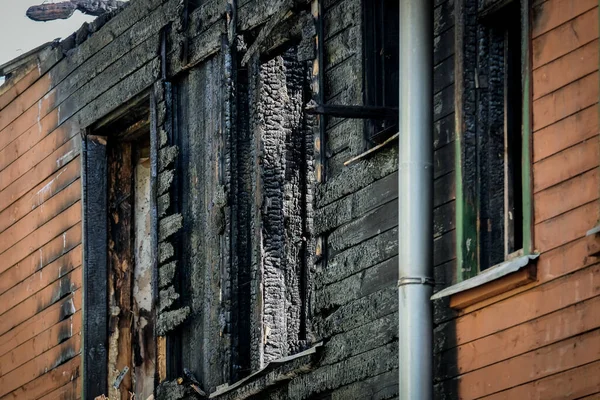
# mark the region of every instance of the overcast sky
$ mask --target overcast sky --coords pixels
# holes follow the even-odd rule
[[[45,22],[35,22],[25,16],[28,6],[42,4],[45,0],[0,0],[0,65],[42,44],[60,37],[65,38],[78,29],[86,21],[92,21],[94,17],[85,15],[77,11],[68,19]],[[55,1],[45,1],[48,2],[57,2]]]

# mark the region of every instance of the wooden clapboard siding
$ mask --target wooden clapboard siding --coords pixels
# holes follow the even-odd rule
[[[598,133],[598,114],[596,105],[595,104],[576,113],[545,128],[539,130],[534,133],[533,150],[533,162],[536,163],[539,161],[586,140],[594,138]]]
[[[76,379],[46,395],[39,400],[64,400],[81,399],[81,379]]]
[[[447,393],[457,391],[456,399],[512,399],[579,398],[596,395],[599,391],[597,376],[600,366],[600,281],[597,276],[600,272],[600,259],[589,256],[591,239],[586,237],[586,232],[597,224],[600,215],[598,165],[598,1],[546,0],[535,4],[532,25],[532,104],[534,247],[541,254],[538,260],[536,281],[459,310],[456,318],[440,326],[436,341],[439,360],[436,370],[438,390]]]
[[[366,370],[357,366],[355,359],[385,351],[397,340],[397,314],[398,234],[397,143],[393,144],[350,166],[344,166],[343,162],[364,151],[363,121],[327,117],[326,131],[327,163],[327,181],[316,190],[315,233],[326,237],[327,261],[316,273],[314,280],[315,331],[318,337],[328,340],[321,368],[310,374],[306,382],[312,379],[319,383],[310,390],[333,390],[331,398],[391,398],[397,394],[397,364],[396,359],[368,361],[373,367]],[[454,176],[455,161],[454,84],[454,0],[436,1],[434,12],[434,109],[434,213],[435,263],[441,265],[455,260],[455,199]],[[359,28],[363,2],[356,0],[325,2],[325,63],[324,67],[325,101],[331,104],[362,104],[362,41]],[[311,397],[302,384],[292,384],[292,393],[299,398]],[[322,380],[323,373],[333,374],[349,370],[357,372],[352,374],[343,373],[348,378]],[[383,390],[372,385],[386,385]]]
[[[25,68],[29,71],[22,73],[25,74],[12,85],[5,85],[5,88],[0,89],[0,109],[4,108],[18,96],[21,94],[36,81],[41,75],[41,71],[36,66],[32,65]]]
[[[74,335],[78,335],[81,330],[81,312],[79,311],[71,316],[46,330],[0,357],[0,365],[1,369],[0,374],[4,375],[50,349],[58,343],[62,342]]]
[[[15,400],[20,399],[37,399],[72,381],[80,379],[81,363],[81,356],[78,355],[67,362],[53,369],[33,380],[23,385],[4,396],[0,397],[1,400],[11,399]]]
[[[0,91],[0,261],[0,399],[73,399],[81,397],[80,359],[82,286],[82,230],[81,131],[102,117],[148,89],[158,78],[160,71],[158,59],[159,31],[177,16],[177,1],[150,0],[142,2],[135,2],[108,21],[105,29],[94,29],[84,42],[64,53],[62,48],[48,49],[46,54]]]

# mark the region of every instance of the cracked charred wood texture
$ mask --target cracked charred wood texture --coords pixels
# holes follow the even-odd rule
[[[85,14],[95,16],[99,16],[118,9],[127,3],[115,0],[72,0],[58,3],[47,3],[39,5],[35,5],[28,8],[26,12],[27,17],[35,21],[48,21],[60,19],[67,19],[72,16],[75,10],[78,10]]]
[[[108,373],[109,393],[110,398],[125,400],[129,399],[129,391],[134,392],[132,377],[133,372],[132,360],[133,337],[132,332],[134,311],[133,307],[132,290],[134,266],[133,251],[133,229],[132,225],[133,213],[133,199],[134,191],[132,177],[132,148],[130,143],[119,143],[118,146],[112,146],[109,150],[108,180],[109,184],[108,200],[109,224],[109,240],[108,244],[110,277],[109,282],[109,369]],[[126,366],[130,369],[117,389],[112,386],[119,373]]]
[[[307,63],[297,61],[296,49],[292,48],[283,54],[260,65],[255,118],[253,122],[254,133],[259,140],[262,151],[260,156],[258,177],[261,187],[258,199],[261,236],[256,245],[260,252],[260,275],[262,282],[262,352],[261,366],[276,359],[295,353],[303,346],[306,334],[306,326],[303,321],[306,300],[302,293],[305,283],[307,239],[306,229],[307,211],[307,175],[309,162],[306,143],[312,143],[312,130],[308,129],[303,115],[304,95],[309,79]]]

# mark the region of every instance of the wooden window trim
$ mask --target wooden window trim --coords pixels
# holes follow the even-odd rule
[[[502,263],[487,269],[481,273],[473,277],[458,283],[440,291],[431,297],[431,300],[435,300],[450,296],[450,307],[457,309],[463,308],[526,284],[535,280],[536,274],[536,261],[539,256],[538,254],[532,254],[519,257]]]
[[[82,368],[83,392],[84,398],[92,399],[107,393],[108,383],[108,295],[107,287],[108,277],[108,250],[107,241],[108,235],[107,198],[107,166],[106,137],[84,135],[82,139],[83,147],[82,157],[83,213],[83,292],[82,333],[83,337],[82,356]]]
[[[533,245],[532,177],[532,125],[531,56],[530,0],[516,0],[520,2],[521,18],[521,67],[523,79],[522,86],[522,138],[521,173],[522,195],[522,241],[523,245],[521,253],[525,256],[535,256]],[[456,150],[455,166],[456,180],[456,220],[457,264],[456,278],[459,283],[481,275],[476,254],[478,232],[477,227],[477,214],[473,207],[473,193],[468,193],[462,182],[463,168],[462,151],[462,133],[463,120],[459,117],[456,122],[458,136],[455,142]],[[457,1],[457,18],[461,20],[463,4]],[[457,49],[462,49],[462,38],[457,32]],[[462,63],[461,51],[457,51],[457,63]],[[504,263],[488,268],[490,270],[504,264]],[[462,66],[456,69],[462,72]],[[511,289],[506,287],[503,291]],[[458,82],[462,79],[457,77]]]

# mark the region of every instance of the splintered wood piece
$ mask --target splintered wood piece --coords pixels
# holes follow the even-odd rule
[[[60,19],[67,19],[72,16],[75,10],[78,10],[85,14],[95,16],[99,16],[117,9],[125,4],[123,1],[111,0],[71,0],[57,3],[49,3],[32,6],[26,11],[26,16],[35,21],[48,21]]]

